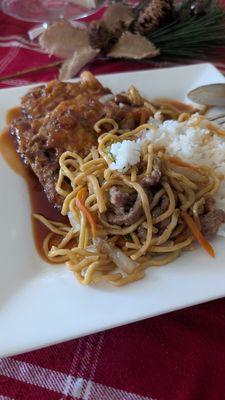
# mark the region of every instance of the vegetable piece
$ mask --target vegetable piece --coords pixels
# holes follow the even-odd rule
[[[177,244],[181,243],[188,239],[188,236],[186,231],[185,233],[181,233],[175,240],[174,243]]]
[[[89,223],[91,227],[93,237],[95,238],[96,236],[96,223],[93,217],[86,207],[84,203],[85,199],[87,195],[87,190],[84,186],[83,188],[81,188],[77,194],[76,199],[76,204],[80,211],[86,216]]]
[[[202,248],[206,250],[211,257],[215,257],[215,253],[214,250],[210,244],[204,237],[200,231],[197,225],[193,219],[187,212],[183,211],[182,210],[181,215],[182,217],[186,223],[189,229],[197,241],[198,241]]]
[[[104,253],[107,254],[110,259],[117,265],[117,267],[128,274],[131,274],[137,266],[138,264],[135,262],[128,256],[119,248],[110,244],[103,240],[99,238],[97,238],[94,243],[97,248]]]
[[[71,225],[73,228],[75,232],[79,232],[80,230],[80,225],[76,220],[73,215],[72,212],[68,212],[67,215]]]

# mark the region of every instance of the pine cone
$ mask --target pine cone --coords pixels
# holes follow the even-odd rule
[[[191,15],[197,16],[198,17],[202,16],[206,14],[206,5],[205,1],[201,0],[196,0],[192,2],[190,9]]]
[[[144,7],[140,11],[135,24],[135,30],[143,35],[147,35],[163,25],[171,21],[174,11],[174,4],[173,0],[151,0],[148,2],[144,1]]]
[[[104,54],[108,53],[111,49],[116,43],[120,37],[122,33],[123,29],[122,23],[120,24],[121,26],[113,30],[110,30],[104,21],[93,21],[90,25],[88,31],[89,38],[89,42],[92,48],[94,49],[98,49],[99,50]]]

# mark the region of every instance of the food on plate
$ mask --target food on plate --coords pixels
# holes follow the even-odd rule
[[[225,132],[207,120],[201,110],[167,99],[149,100],[143,97],[133,85],[126,91],[113,96],[110,90],[103,87],[91,73],[84,72],[79,83],[60,83],[56,81],[30,91],[22,100],[23,116],[12,122],[11,133],[16,136],[20,155],[36,174],[49,199],[67,219],[61,222],[50,219],[44,215],[34,214],[34,218],[47,227],[49,231],[43,243],[45,255],[53,263],[66,263],[80,283],[88,285],[104,281],[120,286],[144,277],[146,268],[168,264],[182,253],[193,249],[195,240],[211,257],[216,255],[209,241],[215,234],[224,232],[225,214],[225,182]]]
[[[94,129],[94,124],[100,119],[104,117],[115,118],[123,128],[132,128],[136,124],[141,123],[141,118],[147,120],[151,114],[150,110],[144,109],[145,116],[142,115],[142,107],[132,107],[128,101],[125,107],[121,108],[118,103],[109,101],[113,96],[110,90],[103,87],[99,81],[89,72],[83,72],[80,81],[76,83],[69,83],[53,81],[45,85],[32,88],[21,100],[22,116],[11,123],[10,132],[16,137],[17,143],[17,150],[27,165],[31,167],[41,183],[50,202],[60,209],[62,204],[62,197],[56,192],[55,187],[58,178],[59,170],[59,157],[66,151],[76,151],[81,155],[86,155],[90,151],[91,147],[97,145],[98,135]]]

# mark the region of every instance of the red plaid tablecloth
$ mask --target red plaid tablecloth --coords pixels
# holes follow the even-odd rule
[[[64,400],[69,399],[88,400],[225,400],[225,299],[202,305],[150,319],[145,321],[100,333],[18,356],[0,359],[0,400]],[[48,56],[40,52],[38,47],[29,43],[26,33],[32,25],[7,17],[0,12],[0,76],[49,62]],[[145,68],[150,66],[133,64],[132,62],[97,62],[90,68],[95,74]],[[57,70],[54,69],[37,74],[28,75],[1,83],[1,88],[49,80],[57,76]]]

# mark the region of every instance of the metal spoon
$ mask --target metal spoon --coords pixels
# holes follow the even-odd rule
[[[196,103],[211,106],[225,106],[225,83],[218,83],[216,84],[212,84],[201,86],[195,89],[190,91],[187,95],[189,99]]]

